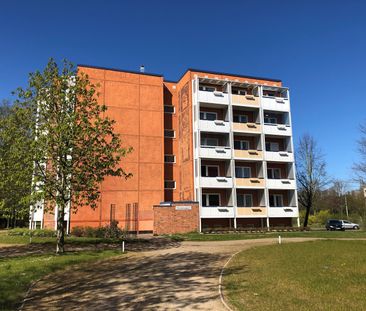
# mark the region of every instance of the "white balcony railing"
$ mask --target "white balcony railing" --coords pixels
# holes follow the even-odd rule
[[[298,217],[299,213],[298,212],[298,208],[294,206],[291,206],[287,207],[269,207],[268,210],[268,216],[271,217]]]
[[[231,149],[230,147],[216,146],[218,147],[202,146],[200,148],[200,157],[207,158],[227,159],[230,159],[231,157]]]
[[[266,182],[267,188],[272,189],[294,189],[296,188],[295,181],[291,179],[267,179]]]
[[[280,151],[279,152],[265,151],[265,160],[267,161],[286,162],[293,162],[294,160],[294,156],[292,152]]]
[[[229,102],[228,94],[226,93],[220,92],[214,91],[216,92],[200,91],[199,90],[198,97],[199,102],[222,104],[223,104],[227,105]]]
[[[264,124],[263,130],[264,128],[264,133],[268,135],[274,135],[287,136],[291,136],[292,134],[291,128],[289,125],[279,124]]]
[[[285,98],[273,97],[269,97],[263,96],[261,99],[262,106],[264,110],[279,111],[288,112],[290,109],[289,100]]]
[[[200,185],[201,187],[210,188],[232,188],[233,184],[233,181],[231,177],[201,177],[200,180]]]
[[[230,123],[225,121],[217,120],[213,121],[205,120],[200,120],[199,122],[199,126],[201,131],[212,132],[229,133],[230,131]]]
[[[234,208],[232,207],[201,207],[200,212],[200,217],[203,218],[230,218],[234,217]]]

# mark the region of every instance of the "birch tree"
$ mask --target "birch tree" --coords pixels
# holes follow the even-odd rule
[[[324,160],[324,157],[314,138],[307,133],[300,138],[296,154],[297,175],[298,187],[298,200],[301,206],[305,208],[305,216],[303,226],[307,228],[310,212],[314,205],[314,203],[321,190],[328,182],[326,171],[326,164]]]
[[[132,176],[121,167],[121,161],[131,150],[121,146],[121,137],[114,132],[113,126],[115,121],[105,116],[107,107],[98,103],[97,86],[92,84],[86,74],[77,71],[73,65],[65,60],[61,66],[51,59],[44,70],[30,74],[28,87],[24,89],[19,88],[16,93],[18,97],[18,104],[32,110],[34,118],[33,128],[35,132],[35,137],[31,150],[34,162],[33,193],[37,200],[43,200],[45,210],[57,213],[57,240],[56,253],[64,253],[65,227],[64,223],[65,211],[69,206],[71,212],[76,213],[81,206],[97,207],[97,203],[100,196],[100,184],[107,175],[127,178]]]

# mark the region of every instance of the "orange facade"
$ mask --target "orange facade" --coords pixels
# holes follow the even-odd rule
[[[268,80],[257,79],[241,76],[219,74],[188,69],[178,82],[165,82],[163,76],[80,65],[78,70],[87,74],[92,83],[99,85],[99,102],[106,105],[108,109],[106,115],[115,120],[115,132],[120,133],[124,147],[133,147],[133,152],[123,159],[121,165],[125,171],[134,174],[129,180],[113,177],[107,177],[101,185],[101,195],[98,207],[94,210],[88,207],[81,207],[77,213],[70,216],[70,227],[81,226],[99,226],[107,224],[113,219],[117,220],[120,226],[132,231],[153,231],[153,207],[163,201],[188,201],[195,200],[194,191],[194,166],[192,110],[192,81],[196,76],[209,78],[230,79],[240,82],[267,84],[274,86],[281,86],[281,82],[276,80]],[[175,138],[164,138],[164,130],[175,130]],[[175,155],[175,163],[164,163],[164,155]],[[175,189],[165,189],[163,181],[175,181]],[[52,227],[52,219],[44,215],[45,227]],[[175,113],[164,113],[164,106],[174,106]]]

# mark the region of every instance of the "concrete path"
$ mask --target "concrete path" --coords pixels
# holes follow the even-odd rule
[[[184,242],[176,247],[132,254],[92,264],[72,270],[70,269],[47,276],[37,283],[30,291],[21,310],[183,310],[207,310],[214,311],[226,310],[219,297],[218,286],[220,273],[223,266],[233,253],[255,246],[278,243],[276,239],[266,239],[231,241],[205,242]],[[312,238],[293,238],[284,239],[284,243],[317,240]]]

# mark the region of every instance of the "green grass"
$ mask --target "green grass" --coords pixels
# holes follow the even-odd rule
[[[57,255],[51,254],[27,256],[0,259],[0,310],[13,310],[17,308],[21,302],[32,281],[34,281],[50,273],[64,268],[70,265],[94,261],[111,257],[112,256],[121,255],[121,253],[117,251],[108,250],[106,251],[88,251],[76,253],[67,253],[63,255]]]
[[[118,241],[109,239],[99,238],[77,237],[66,237],[65,244],[74,245],[72,244],[81,245],[93,244],[104,243],[118,243]],[[30,240],[29,236],[11,236],[4,234],[0,234],[0,244],[29,244]],[[49,244],[47,243],[56,244],[56,237],[32,237],[32,243],[41,244]]]
[[[358,230],[360,231],[320,231],[286,232],[279,232],[257,233],[230,233],[202,234],[196,233],[180,234],[176,234],[169,237],[177,240],[196,241],[218,241],[239,240],[252,239],[271,238],[275,238],[280,235],[283,237],[304,237],[327,238],[331,239],[334,238],[366,238],[366,231]]]
[[[322,240],[318,241],[257,247],[240,253],[233,258],[225,270],[223,282],[225,298],[234,309],[239,310],[333,310],[366,310],[366,241]]]

